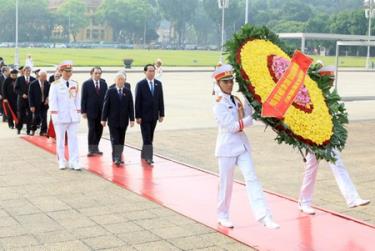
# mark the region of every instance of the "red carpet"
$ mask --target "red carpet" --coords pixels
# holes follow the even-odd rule
[[[218,179],[215,175],[160,157],[155,157],[155,164],[153,169],[140,162],[140,151],[126,146],[124,153],[125,159],[125,168],[119,168],[112,166],[110,141],[106,140],[101,141],[100,149],[104,151],[104,155],[100,157],[86,158],[87,145],[86,136],[82,135],[80,139],[81,165],[90,171],[127,189],[132,191],[227,235],[254,248],[261,250],[326,250],[333,251],[375,250],[375,227],[339,214],[318,208],[316,216],[307,216],[298,212],[296,202],[287,197],[267,192],[266,195],[275,219],[282,227],[278,230],[268,230],[253,219],[243,184],[236,183],[234,188],[231,213],[235,228],[231,230],[219,227],[216,222],[216,198]],[[43,137],[24,137],[24,139],[52,153],[55,153],[55,145]]]

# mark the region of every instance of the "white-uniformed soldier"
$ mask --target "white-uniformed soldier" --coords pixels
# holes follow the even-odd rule
[[[271,213],[266,203],[261,185],[257,178],[251,158],[250,145],[247,137],[243,130],[246,127],[252,125],[252,109],[247,101],[244,108],[240,100],[231,94],[233,87],[233,78],[232,67],[229,65],[223,65],[217,67],[213,75],[220,90],[216,99],[214,107],[214,112],[219,128],[216,146],[215,155],[218,159],[219,171],[219,177],[218,212],[218,222],[221,226],[232,228],[233,225],[229,218],[229,210],[232,192],[234,169],[237,164],[240,167],[246,184],[246,189],[254,215],[256,220],[264,224],[267,228],[274,229],[279,228],[279,225],[275,223],[272,219]]]
[[[72,75],[72,66],[70,62],[65,62],[60,66],[61,78],[51,84],[49,95],[49,105],[56,135],[56,147],[58,160],[60,169],[65,169],[67,166],[72,169],[76,170],[80,170],[79,161],[78,143],[77,136],[77,132],[80,120],[80,113],[81,107],[80,93],[78,90],[78,83],[70,79]],[[69,152],[69,163],[67,163],[64,155],[65,139],[65,134],[67,131],[67,136]]]
[[[359,206],[363,206],[369,204],[371,200],[363,199],[361,198],[353,183],[347,170],[341,158],[339,150],[334,149],[333,152],[334,156],[336,159],[335,163],[331,163],[329,164],[336,181],[341,192],[349,208],[351,208]],[[306,157],[305,171],[304,174],[303,183],[301,187],[298,206],[301,211],[307,214],[315,214],[315,210],[311,206],[313,194],[319,163],[314,153],[309,152]]]

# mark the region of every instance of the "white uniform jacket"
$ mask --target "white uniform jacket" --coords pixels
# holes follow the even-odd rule
[[[49,109],[51,112],[52,119],[54,124],[73,123],[80,123],[80,115],[81,105],[80,92],[78,89],[78,83],[72,80],[69,80],[69,89],[66,85],[66,81],[61,78],[51,84],[49,95]]]
[[[236,157],[243,153],[245,150],[250,151],[250,145],[248,139],[246,135],[242,129],[253,124],[252,113],[252,109],[246,100],[244,106],[244,118],[241,120],[239,120],[238,109],[239,105],[239,101],[235,98],[236,106],[233,102],[230,95],[225,94],[221,94],[214,106],[214,112],[218,125],[218,133],[215,152],[215,157]]]

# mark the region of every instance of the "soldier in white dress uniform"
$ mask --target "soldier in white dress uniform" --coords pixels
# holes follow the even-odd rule
[[[77,132],[80,120],[80,106],[81,102],[80,97],[80,93],[78,90],[78,83],[70,79],[72,74],[72,67],[71,63],[65,63],[60,66],[61,78],[51,84],[49,96],[49,107],[56,134],[56,146],[59,168],[62,170],[68,167],[75,170],[81,170],[79,163],[78,141],[77,136]],[[66,161],[64,153],[65,141],[65,134],[67,131],[67,135],[69,154],[69,162]]]
[[[371,200],[365,200],[360,197],[358,192],[355,187],[346,168],[345,167],[338,150],[334,150],[333,152],[336,159],[335,163],[329,163],[330,167],[335,178],[339,188],[347,204],[351,208],[359,206],[363,206],[369,204]],[[311,206],[313,194],[319,163],[314,153],[309,152],[306,157],[306,162],[303,183],[301,187],[298,206],[301,211],[307,214],[315,214],[315,210]]]
[[[219,128],[216,146],[215,155],[218,159],[219,171],[219,183],[218,206],[217,210],[218,216],[218,223],[225,227],[234,228],[229,216],[229,210],[231,199],[233,183],[234,169],[237,164],[240,167],[246,184],[246,189],[252,210],[256,219],[268,228],[273,229],[279,228],[279,225],[275,223],[272,219],[271,213],[266,203],[261,184],[258,180],[256,175],[251,157],[249,141],[243,129],[248,126],[252,125],[252,107],[246,102],[244,108],[239,99],[231,95],[233,87],[233,78],[232,67],[229,65],[223,65],[217,67],[213,75],[216,81],[217,86],[220,91],[216,91],[217,96],[214,108],[214,112]]]

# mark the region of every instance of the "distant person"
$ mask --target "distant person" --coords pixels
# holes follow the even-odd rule
[[[20,66],[18,69],[18,72],[19,76],[24,76],[24,69],[25,71],[24,66]]]
[[[32,60],[31,54],[28,54],[25,61],[25,67],[28,66],[32,69],[34,67],[33,62],[33,58]]]
[[[0,59],[0,70],[4,65],[5,67],[5,62],[3,58],[1,56]]]
[[[42,69],[37,69],[32,72],[35,74],[35,78],[38,79],[39,79],[39,74],[41,70]]]
[[[160,81],[161,81],[163,73],[162,62],[162,60],[161,59],[157,59],[155,63],[155,79],[159,80]]]
[[[134,125],[134,112],[133,99],[132,95],[131,90],[124,86],[126,80],[124,75],[120,72],[115,75],[115,86],[107,90],[107,92],[104,99],[104,103],[101,120],[102,126],[105,127],[108,120],[108,123],[112,148],[112,160],[115,165],[119,167],[123,162],[122,155],[124,147],[125,137],[126,132],[129,122],[131,127],[135,126]]]
[[[17,94],[15,90],[16,82],[18,73],[18,69],[14,69],[10,71],[10,75],[6,79],[3,84],[2,92],[3,96],[3,101],[5,104],[6,112],[8,115],[7,117],[8,121],[8,125],[10,129],[14,129],[17,120],[16,110],[17,112]]]
[[[78,83],[71,79],[72,73],[72,64],[69,62],[65,62],[60,66],[60,70],[62,77],[51,85],[49,95],[49,104],[55,132],[56,136],[56,149],[58,160],[58,166],[60,170],[64,170],[67,166],[71,169],[79,171],[81,170],[79,163],[79,155],[77,131],[79,126],[80,119],[81,105],[80,93],[78,90]],[[69,162],[68,164],[65,158],[65,135],[67,131],[67,136],[69,155]]]
[[[56,69],[54,73],[55,74],[53,74],[49,77],[48,81],[51,85],[56,79],[56,75],[59,75],[61,78],[61,74],[59,70],[59,67],[56,67]]]
[[[102,69],[99,67],[93,67],[90,72],[91,78],[83,83],[82,87],[81,98],[81,111],[83,118],[87,119],[88,125],[88,157],[104,154],[99,149],[99,144],[103,131],[103,127],[101,123],[101,118],[104,99],[108,86],[105,80],[101,78],[102,73]]]
[[[150,165],[154,164],[153,157],[153,143],[154,133],[158,120],[159,123],[163,122],[165,114],[164,113],[164,101],[162,83],[158,80],[155,79],[155,66],[152,64],[148,64],[144,67],[144,71],[146,78],[137,83],[136,89],[135,100],[135,111],[137,124],[140,124],[143,142],[141,157],[144,160]]]
[[[32,126],[32,135],[34,135],[38,127],[40,127],[40,131],[39,136],[47,136],[47,114],[49,106],[48,105],[48,98],[50,85],[47,79],[47,72],[42,69],[39,73],[39,79],[33,81],[30,85],[28,98],[29,100],[30,111],[31,111],[33,115]]]
[[[2,121],[5,122],[6,122],[7,119],[6,112],[4,109],[3,101],[4,97],[3,92],[3,85],[6,79],[9,75],[9,69],[7,66],[4,66],[0,67],[0,114],[2,117]]]
[[[25,67],[24,68],[24,76],[17,77],[15,89],[18,95],[17,100],[17,113],[19,122],[17,126],[17,134],[21,134],[20,133],[23,127],[23,124],[26,124],[27,135],[31,135],[31,123],[32,115],[29,108],[28,96],[28,92],[30,83],[34,81],[36,79],[30,75],[31,73],[31,67],[27,66]]]

